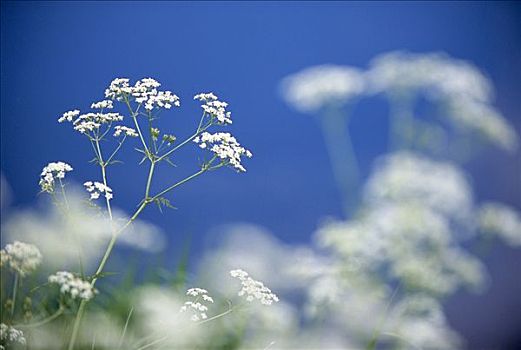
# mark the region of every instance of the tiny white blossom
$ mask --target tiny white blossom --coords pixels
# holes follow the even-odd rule
[[[40,178],[39,184],[43,192],[53,193],[54,189],[55,179],[62,179],[65,177],[65,173],[74,170],[69,164],[62,162],[51,162],[45,167],[43,169],[41,173]]]
[[[74,129],[75,130],[83,134],[96,130],[100,128],[102,124],[109,124],[113,122],[123,120],[123,116],[118,113],[88,113],[79,116],[73,123]]]
[[[194,137],[194,142],[198,143],[200,148],[204,149],[209,146],[209,150],[212,152],[223,161],[239,171],[247,171],[241,164],[241,157],[244,156],[251,158],[253,153],[241,146],[231,134],[227,133],[218,133],[212,134],[205,132],[195,138]]]
[[[179,107],[180,105],[179,97],[170,91],[157,91],[161,84],[152,78],[145,78],[136,82],[134,86],[130,86],[129,79],[123,78],[119,78],[112,81],[109,87],[105,92],[105,97],[112,99],[123,100],[126,98],[134,98],[137,103],[142,103],[145,109],[150,111],[156,108],[162,108],[169,109],[173,106]]]
[[[207,290],[200,288],[191,288],[187,290],[186,295],[193,297],[193,300],[185,302],[183,306],[181,307],[180,312],[192,312],[192,316],[189,318],[194,322],[198,322],[196,321],[207,319],[207,315],[208,307],[204,302],[212,303],[214,302],[213,297],[209,296]]]
[[[8,345],[10,343],[18,343],[21,345],[26,345],[26,340],[22,331],[15,328],[11,326],[9,326],[1,322],[0,327],[0,341],[3,343],[8,343],[4,345]],[[2,349],[4,347],[0,345]]]
[[[244,297],[249,302],[256,300],[254,299],[260,300],[261,303],[265,305],[270,305],[274,302],[278,302],[279,298],[267,287],[261,282],[253,279],[249,277],[248,273],[241,269],[230,270],[230,274],[233,278],[237,278],[241,282],[242,288],[238,293],[238,296]]]
[[[80,111],[78,110],[74,110],[66,112],[58,119],[59,124],[65,121],[72,122],[74,118],[76,118],[80,113]]]
[[[119,125],[114,127],[115,131],[113,135],[115,137],[119,137],[122,133],[130,137],[137,137],[139,136],[135,129],[128,127]]]
[[[49,283],[54,283],[60,285],[60,293],[68,295],[73,299],[80,298],[78,299],[88,300],[92,299],[97,292],[90,283],[80,278],[75,276],[71,273],[66,271],[60,271],[48,277]]]
[[[194,96],[194,99],[205,103],[201,105],[201,107],[205,113],[217,119],[218,123],[222,125],[232,124],[231,116],[231,112],[227,111],[226,108],[229,105],[223,101],[219,101],[217,96],[211,92],[209,93],[201,93]]]
[[[23,277],[32,272],[41,264],[42,256],[38,248],[31,244],[15,241],[14,243],[6,245],[4,249],[0,250],[0,266],[7,266],[22,277]]]
[[[113,198],[113,196],[112,189],[102,183],[98,182],[86,181],[84,185],[86,189],[90,194],[90,198],[91,200],[95,200],[99,198],[100,194],[104,193],[105,197],[109,200]]]
[[[96,102],[91,105],[91,108],[94,109],[112,109],[113,107],[113,101],[111,100],[104,100],[102,101]]]

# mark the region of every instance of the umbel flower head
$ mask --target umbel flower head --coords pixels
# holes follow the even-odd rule
[[[90,194],[90,199],[93,200],[100,198],[100,194],[104,193],[105,197],[109,200],[113,198],[112,189],[102,183],[98,182],[97,182],[88,181],[83,184],[86,188],[86,189]]]
[[[60,271],[48,277],[49,284],[50,283],[58,284],[60,287],[60,293],[69,296],[73,299],[78,299],[88,300],[92,299],[97,292],[90,283],[80,278],[75,276],[71,273],[66,271]]]
[[[208,307],[205,303],[213,303],[214,301],[212,297],[208,295],[208,291],[204,289],[200,288],[189,288],[186,293],[187,296],[193,297],[193,300],[185,302],[183,306],[181,307],[180,312],[186,312],[190,310],[192,313],[191,320],[195,322],[207,319],[208,317],[206,312],[208,311]]]
[[[62,179],[65,177],[65,173],[74,170],[69,164],[59,161],[60,162],[52,162],[45,166],[41,172],[39,184],[43,192],[47,192],[50,193],[54,192],[55,179]]]
[[[270,305],[274,302],[278,302],[279,298],[267,287],[261,282],[255,280],[250,277],[248,273],[241,269],[230,270],[230,274],[233,278],[237,278],[241,283],[242,287],[240,291],[238,292],[238,296],[244,297],[248,302],[252,302],[256,299],[260,301],[263,305]]]
[[[232,124],[231,116],[231,112],[227,111],[226,108],[228,105],[228,103],[219,100],[217,96],[211,92],[209,93],[201,93],[194,96],[194,100],[198,100],[204,103],[201,106],[204,112],[213,118],[216,118],[220,125]]]
[[[23,277],[32,272],[41,264],[42,256],[38,248],[31,244],[15,241],[14,243],[6,245],[4,249],[0,250],[0,266],[8,266],[13,271]]]
[[[180,102],[178,96],[169,91],[159,91],[158,89],[161,85],[159,82],[151,78],[144,78],[136,82],[134,86],[130,86],[128,78],[117,78],[112,81],[110,85],[105,91],[105,97],[112,100],[124,101],[126,99],[133,99],[138,103],[143,104],[145,109],[149,111],[160,108],[170,109],[173,106],[180,107]]]
[[[26,345],[26,340],[22,331],[15,328],[2,323],[0,325],[0,341],[6,345],[11,345],[9,344],[17,343],[21,345]],[[3,345],[0,345],[0,350],[6,349]]]
[[[241,146],[231,134],[227,133],[218,133],[212,134],[205,132],[195,138],[194,137],[194,142],[198,143],[200,148],[204,149],[208,149],[224,162],[226,165],[230,165],[238,171],[247,171],[241,164],[241,157],[244,156],[251,158],[253,153]]]

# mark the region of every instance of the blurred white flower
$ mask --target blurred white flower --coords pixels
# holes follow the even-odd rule
[[[9,326],[1,322],[0,327],[0,341],[6,345],[15,345],[12,343],[17,343],[21,345],[26,345],[26,340],[22,331],[15,328],[11,326]],[[1,344],[0,346],[3,350],[4,347]]]
[[[493,89],[490,82],[475,66],[468,62],[452,58],[443,53],[431,53],[417,54],[406,52],[394,51],[377,56],[371,62],[367,77],[372,92],[399,93],[409,93],[422,92],[437,98],[441,97],[468,98],[481,101],[491,101]]]
[[[45,268],[50,270],[71,269],[77,267],[78,259],[80,255],[85,268],[89,268],[99,259],[112,235],[112,225],[108,218],[100,214],[96,208],[92,208],[84,199],[84,195],[70,187],[67,194],[69,207],[66,216],[56,206],[46,202],[45,210],[31,210],[12,212],[2,222],[2,237],[6,239],[20,240],[37,245],[45,258]],[[136,220],[119,235],[117,244],[125,245],[148,252],[156,253],[162,250],[165,244],[165,237],[161,230],[156,226],[141,220]],[[114,224],[116,229],[128,221],[129,216],[113,207]]]
[[[39,249],[34,245],[16,241],[11,244],[7,244],[4,249],[0,250],[0,266],[6,266],[16,273],[23,277],[32,272],[42,263],[42,255]]]
[[[96,102],[92,104],[91,105],[91,109],[112,109],[113,107],[113,101],[111,100],[101,100],[103,101]]]
[[[331,65],[321,65],[308,68],[287,77],[282,82],[282,90],[283,96],[287,103],[300,112],[311,113],[316,112],[320,109],[328,105],[342,105],[354,98],[364,93],[366,85],[364,74],[356,68],[347,66]]]
[[[60,287],[60,293],[69,296],[73,299],[77,299],[88,300],[92,299],[97,292],[97,290],[92,287],[90,283],[76,276],[69,272],[65,271],[60,271],[48,277],[48,282],[52,284],[58,284]]]
[[[496,234],[500,237],[507,243],[513,246],[521,246],[521,215],[514,209],[504,204],[492,202],[487,202],[482,205],[479,210],[478,215],[480,229],[488,233]]]
[[[475,131],[482,137],[497,145],[507,151],[513,152],[519,147],[519,139],[514,128],[500,112],[490,105],[480,102],[469,100],[453,98],[447,105],[448,109],[448,117],[455,123],[457,127]]]
[[[419,154],[404,151],[391,154],[381,158],[376,162],[376,166],[364,188],[364,198],[369,205],[375,205],[390,202],[408,202],[419,203],[445,215],[461,222],[468,221],[473,211],[473,193],[466,175],[455,165],[451,163],[432,160]]]

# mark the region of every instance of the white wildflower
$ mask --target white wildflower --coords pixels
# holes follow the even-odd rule
[[[363,73],[359,70],[353,67],[333,65],[321,65],[308,68],[285,78],[282,83],[283,96],[287,103],[300,112],[315,112],[328,105],[334,105],[343,104],[365,92],[365,79]]]
[[[105,194],[106,199],[111,200],[113,197],[112,189],[102,183],[98,182],[86,181],[84,185],[86,189],[90,194],[90,198],[91,200],[95,200],[99,198],[101,194]]]
[[[434,161],[419,154],[410,152],[397,152],[386,156],[378,160],[375,170],[368,180],[364,190],[365,199],[370,205],[374,205],[389,202],[418,202],[461,222],[467,221],[473,212],[473,196],[471,187],[464,173],[454,164],[447,162]]]
[[[209,93],[201,93],[194,96],[194,99],[204,102],[201,106],[205,113],[212,117],[217,119],[218,123],[223,125],[228,124],[232,124],[231,116],[231,112],[227,111],[226,108],[229,105],[223,101],[219,101],[217,96],[211,92]]]
[[[195,138],[194,137],[194,142],[198,143],[200,148],[206,149],[207,148],[217,156],[227,165],[230,165],[239,171],[247,171],[241,164],[241,157],[244,156],[251,158],[252,154],[251,152],[240,145],[235,138],[228,133],[218,133],[212,134],[205,132]]]
[[[6,245],[4,249],[0,250],[0,258],[1,266],[7,266],[22,277],[24,277],[35,270],[42,263],[42,256],[38,248],[34,245],[16,241],[14,243]]]
[[[145,109],[150,111],[156,108],[162,108],[169,109],[173,106],[180,107],[180,102],[178,96],[169,91],[157,91],[161,84],[152,78],[145,78],[136,82],[134,86],[129,86],[129,79],[118,78],[112,81],[109,87],[105,92],[105,97],[107,98],[121,100],[134,98],[137,103],[143,104]]]
[[[119,137],[122,133],[127,136],[132,137],[138,137],[138,134],[135,129],[128,127],[119,125],[114,127],[115,131],[113,135],[115,137]]]
[[[68,295],[73,299],[80,298],[78,299],[88,300],[92,299],[97,292],[90,283],[80,278],[75,276],[71,273],[66,271],[60,271],[48,277],[48,282],[58,284],[60,287],[60,293]]]
[[[116,99],[119,101],[123,100],[123,96],[131,93],[131,89],[129,83],[129,79],[125,78],[116,78],[111,82],[109,87],[105,90],[105,97],[108,98],[113,99],[111,100]]]
[[[76,118],[80,113],[80,111],[78,110],[70,110],[72,111],[65,112],[58,120],[59,123],[61,123],[65,121],[72,122],[74,118]]]
[[[230,270],[230,274],[233,278],[237,278],[241,283],[242,287],[240,291],[238,292],[238,296],[244,297],[249,303],[256,299],[261,301],[260,302],[265,305],[270,305],[274,302],[278,302],[279,298],[267,287],[261,282],[253,279],[249,277],[248,273],[241,269]]]
[[[96,130],[100,128],[102,124],[109,124],[113,122],[123,120],[123,116],[118,113],[88,113],[79,116],[73,123],[74,129],[79,132],[83,134]]]
[[[506,241],[509,244],[515,246],[521,246],[521,215],[514,209],[506,205],[499,203],[490,202],[482,205],[478,213],[480,229],[486,232],[496,234]]]
[[[490,81],[474,66],[470,63],[452,58],[442,53],[415,54],[406,52],[390,52],[376,57],[371,63],[371,68],[368,73],[368,81],[373,92],[402,93],[423,92],[432,97],[441,98],[451,97],[466,98],[482,101],[489,101],[492,96],[492,89]]]
[[[207,317],[208,306],[204,303],[213,303],[214,301],[212,297],[208,295],[207,290],[200,288],[191,288],[187,290],[186,295],[193,297],[193,300],[185,302],[183,306],[181,307],[180,312],[186,312],[190,310],[192,313],[191,320],[195,322],[209,318]]]
[[[112,109],[113,107],[113,101],[111,100],[101,100],[103,101],[96,102],[92,104],[91,105],[91,109]]]
[[[26,340],[22,331],[15,328],[11,326],[9,326],[1,322],[0,327],[0,341],[3,343],[8,343],[4,345],[7,345],[11,343],[18,343],[21,345],[26,345]]]
[[[519,139],[516,133],[515,129],[501,113],[491,106],[487,104],[467,99],[462,99],[452,98],[448,104],[448,115],[451,121],[455,123],[459,128],[463,127],[467,129],[475,131],[485,138],[507,151],[513,152],[519,147]]]
[[[55,179],[62,179],[65,177],[65,173],[74,170],[69,164],[59,161],[60,162],[52,162],[45,166],[42,171],[40,175],[40,179],[39,184],[43,192],[53,193],[54,189]]]

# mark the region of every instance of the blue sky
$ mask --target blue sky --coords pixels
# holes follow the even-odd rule
[[[238,174],[228,169],[200,178],[179,190],[171,199],[178,209],[161,215],[154,209],[146,209],[145,218],[155,221],[169,233],[172,247],[179,247],[187,236],[193,237],[195,248],[205,242],[212,227],[238,221],[255,223],[266,227],[286,242],[307,242],[322,217],[341,215],[341,206],[320,131],[314,119],[290,110],[279,97],[278,86],[281,77],[309,66],[326,63],[345,64],[365,68],[374,55],[398,49],[420,52],[443,51],[454,57],[471,61],[487,74],[497,88],[497,108],[521,131],[521,8],[516,3],[488,2],[393,3],[295,2],[3,2],[1,12],[1,168],[13,191],[13,205],[19,207],[34,204],[38,190],[38,176],[42,167],[50,161],[63,160],[73,164],[77,183],[95,177],[98,170],[87,162],[91,157],[87,142],[55,119],[65,111],[75,108],[87,108],[91,102],[101,99],[105,88],[114,77],[153,77],[182,98],[182,109],[163,114],[161,125],[179,135],[188,135],[198,122],[199,106],[190,99],[196,92],[213,91],[229,103],[234,116],[233,134],[254,153],[254,158],[246,162],[247,174]],[[497,200],[521,208],[520,155],[508,155],[492,149],[468,165],[478,199]],[[359,155],[363,174],[367,175],[375,157],[384,152],[387,142],[387,106],[381,98],[356,106],[352,129],[355,147]],[[131,151],[123,154],[135,177],[129,176],[125,167],[114,167],[112,175],[118,206],[130,212],[141,194],[146,170],[130,164],[139,157]],[[195,153],[188,151],[180,155],[175,169],[163,168],[157,182],[167,181],[197,169]],[[521,261],[520,253],[510,251],[505,255],[501,253],[490,264],[508,264]]]

